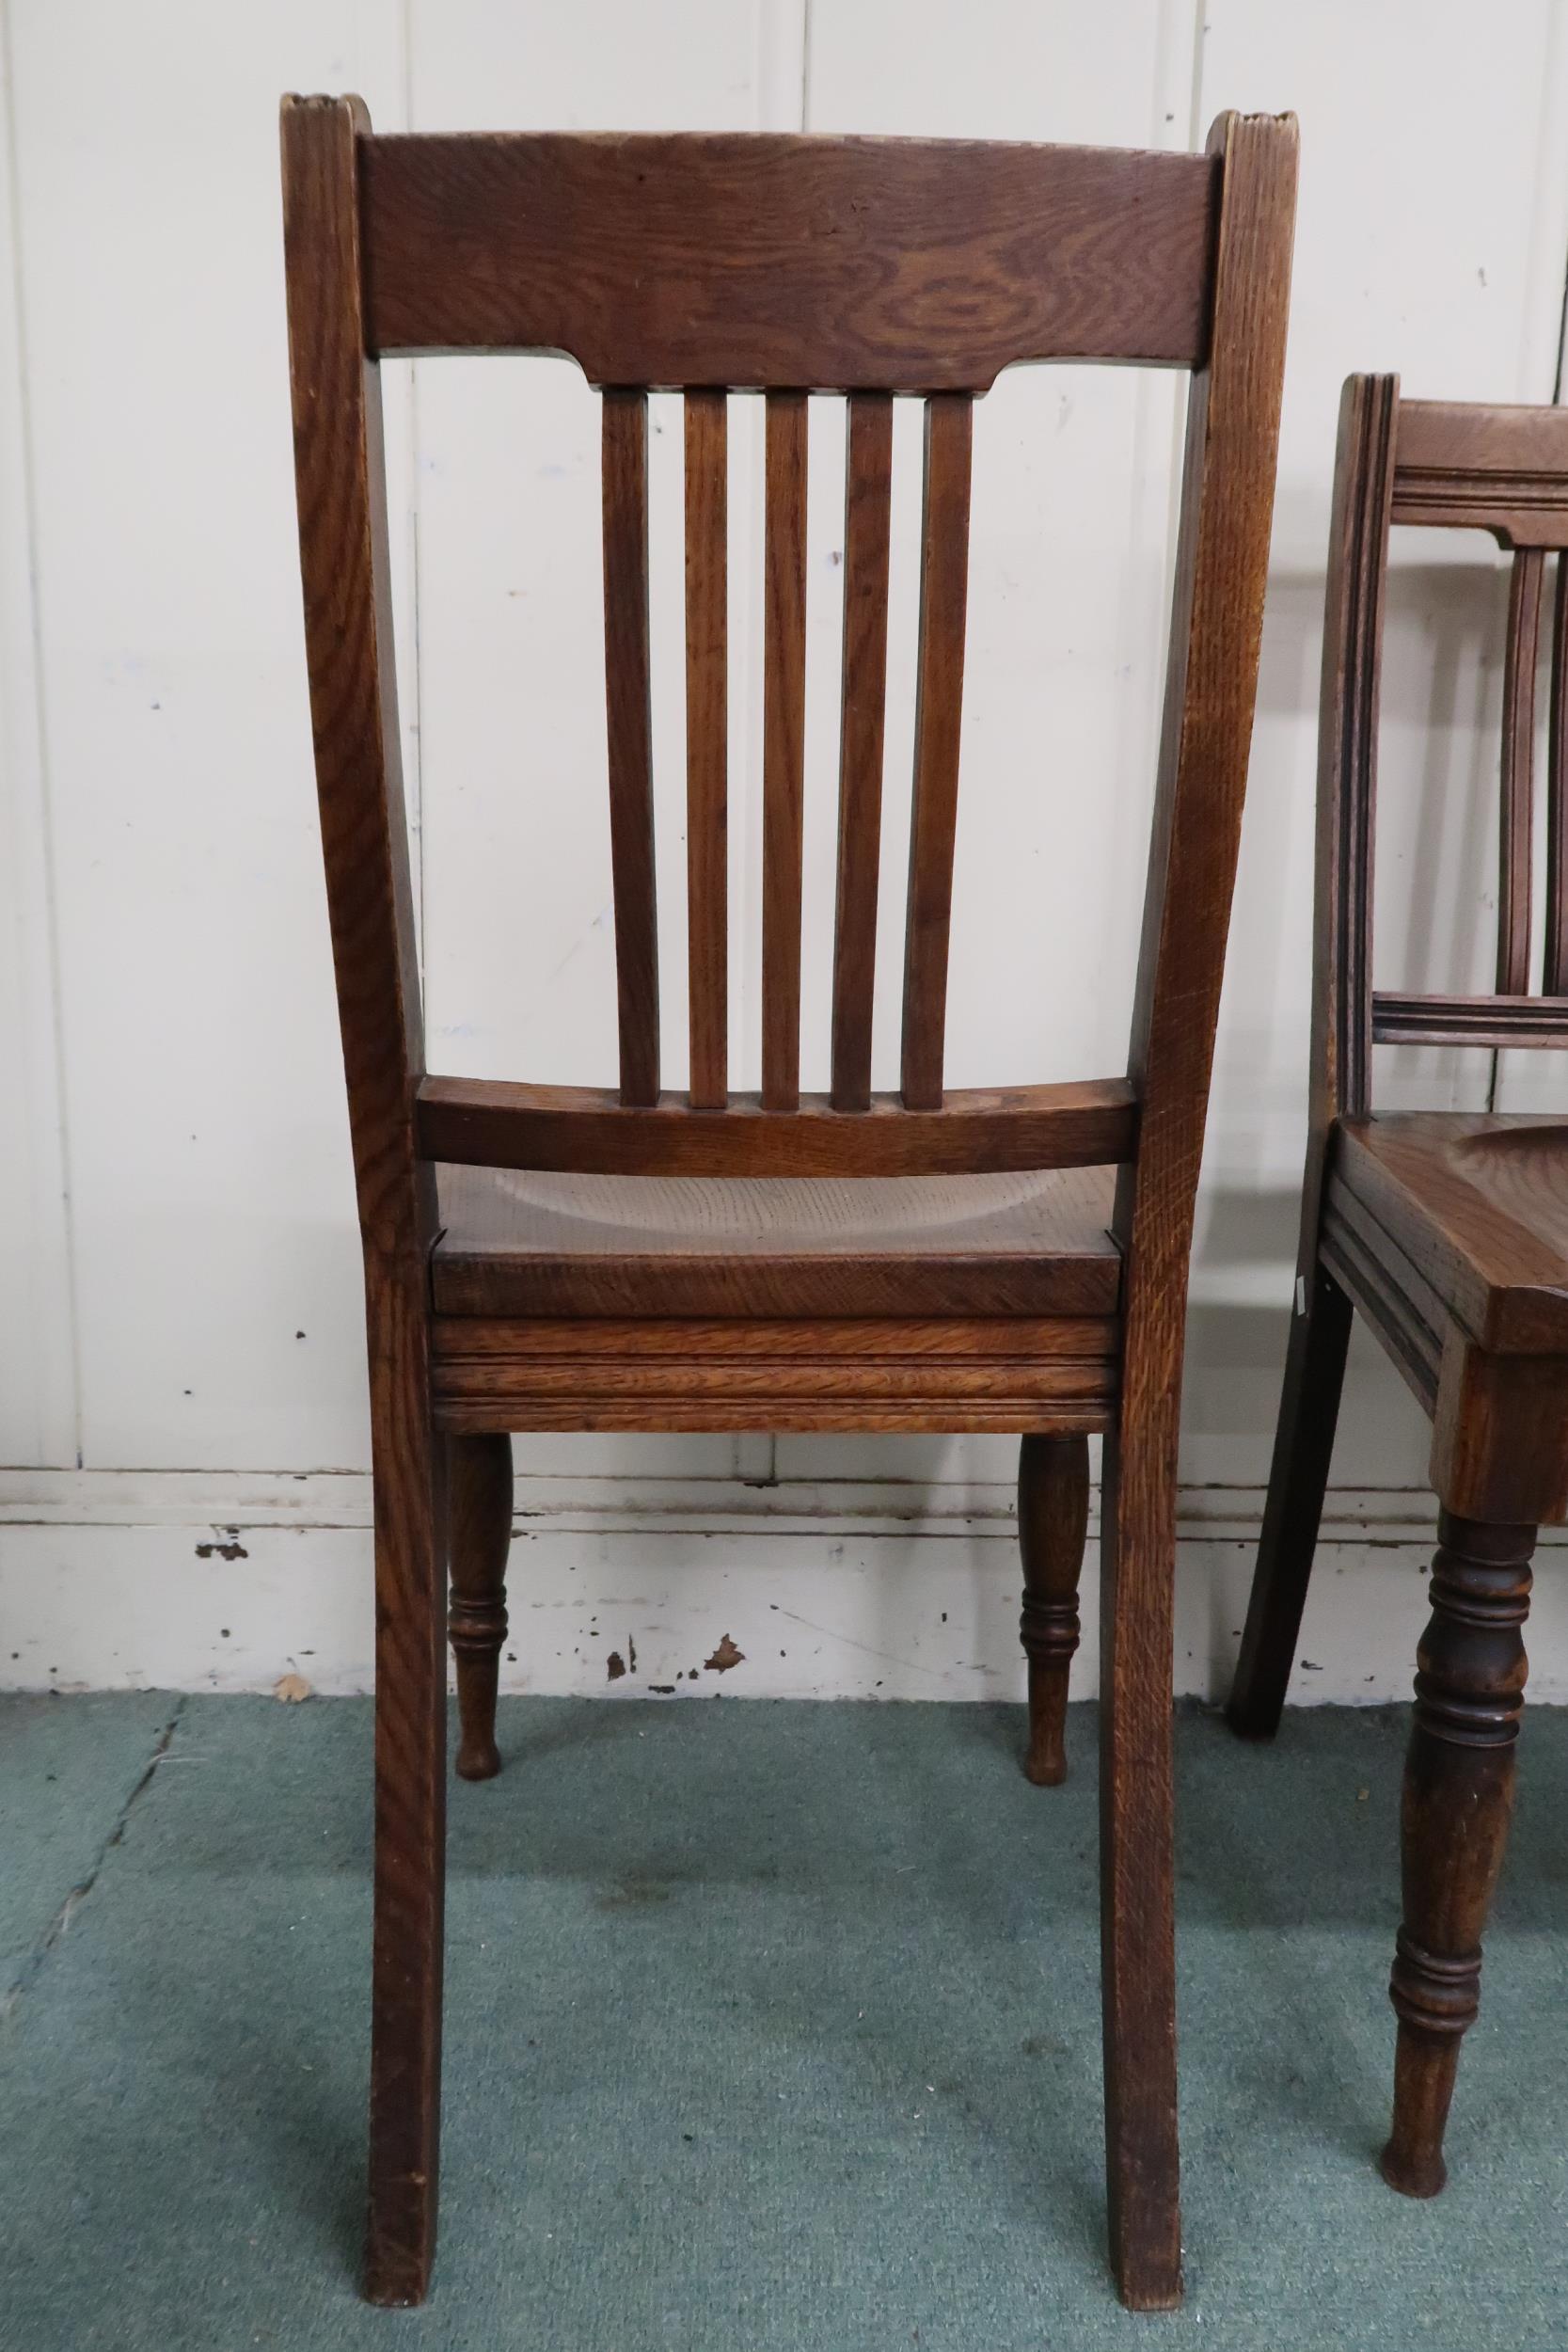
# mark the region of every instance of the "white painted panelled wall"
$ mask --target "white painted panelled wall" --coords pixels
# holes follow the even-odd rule
[[[292,1667],[323,1691],[365,1688],[372,1655],[367,1427],[357,1248],[310,768],[291,475],[275,122],[282,89],[360,89],[381,128],[805,129],[1192,146],[1222,106],[1298,111],[1304,163],[1289,375],[1261,697],[1204,1184],[1187,1384],[1178,1687],[1223,1692],[1242,1619],[1285,1345],[1306,1103],[1314,739],[1323,558],[1338,384],[1351,369],[1398,369],[1412,394],[1507,401],[1554,398],[1568,245],[1568,22],[1551,0],[1492,0],[1479,43],[1473,0],[633,0],[519,8],[500,0],[8,0],[0,240],[0,1682],[264,1688]],[[433,1065],[454,1073],[598,1082],[614,1071],[594,398],[567,362],[437,360],[387,369],[404,709]],[[1181,391],[1174,378],[1060,367],[1007,374],[977,411],[972,616],[948,1061],[956,1084],[1089,1074],[1122,1064],[1149,806]],[[523,1438],[506,1688],[605,1693],[608,1652],[637,1650],[620,1696],[699,1672],[726,1632],[745,1655],[727,1693],[973,1698],[1021,1693],[1010,1444],[997,1438]],[[1427,532],[1395,545],[1384,723],[1380,973],[1386,984],[1464,985],[1490,956],[1502,577],[1488,550]],[[1355,1352],[1297,1696],[1374,1700],[1407,1690],[1433,1524],[1422,1420],[1371,1346]],[[753,408],[734,404],[732,1063],[754,1084],[759,1024],[759,438]],[[820,401],[812,421],[805,1075],[826,1070],[843,407]],[[893,1078],[911,693],[917,414],[898,412],[879,1083]],[[675,918],[683,898],[678,431],[658,402],[652,451],[660,874]],[[1385,1099],[1484,1100],[1484,1057],[1380,1057]],[[1568,1590],[1548,1554],[1531,1643],[1536,1691],[1568,1697]],[[1503,1104],[1564,1101],[1556,1057],[1516,1057],[1494,1074]],[[672,1080],[684,1066],[683,924],[663,931]],[[1092,1550],[1079,1689],[1096,1680]]]

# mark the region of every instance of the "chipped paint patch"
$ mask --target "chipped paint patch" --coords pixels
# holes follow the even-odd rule
[[[198,1559],[210,1559],[215,1557],[230,1562],[249,1558],[249,1552],[238,1539],[239,1530],[234,1526],[226,1530],[214,1531],[214,1540],[198,1543],[195,1549]]]

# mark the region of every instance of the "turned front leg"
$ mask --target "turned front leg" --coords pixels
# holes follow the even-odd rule
[[[1087,1522],[1088,1494],[1087,1439],[1081,1436],[1054,1437],[1034,1434],[1022,1438],[1019,1481],[1019,1525],[1024,1581],[1021,1638],[1028,1661],[1029,1743],[1023,1771],[1035,1785],[1054,1786],[1065,1778],[1064,1727],[1070,1663],[1080,1641],[1078,1593]]]
[[[1388,2185],[1414,2198],[1436,2195],[1447,2180],[1442,2147],[1462,2037],[1479,2011],[1482,1931],[1502,1862],[1513,1809],[1517,1738],[1528,1670],[1521,1629],[1528,1614],[1535,1528],[1477,1522],[1443,1512],[1429,1591],[1433,1613],[1418,1651],[1414,1719],[1404,1775],[1402,1820],[1403,1911],[1389,1994],[1399,2018],[1393,2129],[1380,2164]]]
[[[497,1434],[454,1437],[450,1440],[451,1583],[449,1636],[455,1660],[460,1722],[456,1772],[470,1781],[494,1776],[501,1768],[495,1735],[499,1655],[506,1636],[505,1577],[513,1517],[513,1466],[510,1436]]]

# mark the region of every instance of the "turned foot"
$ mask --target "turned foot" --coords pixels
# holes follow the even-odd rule
[[[1424,2199],[1439,2193],[1447,2178],[1442,2147],[1462,2039],[1479,2010],[1482,1932],[1506,1847],[1513,1797],[1516,1744],[1528,1666],[1521,1630],[1528,1613],[1535,1529],[1466,1520],[1444,1511],[1430,1587],[1433,1615],[1418,1648],[1414,1717],[1405,1771],[1402,1816],[1403,1915],[1390,1980],[1390,1996],[1399,2019],[1393,2128],[1380,2163],[1385,2180],[1402,2194]]]
[[[1087,1439],[1028,1435],[1022,1441],[1019,1481],[1019,1524],[1024,1580],[1021,1637],[1028,1661],[1029,1738],[1023,1771],[1037,1786],[1055,1786],[1066,1778],[1064,1726],[1071,1661],[1079,1644],[1078,1589],[1086,1531],[1088,1494]]]
[[[487,1434],[451,1439],[451,1597],[449,1635],[456,1664],[460,1727],[455,1771],[467,1780],[493,1777],[501,1769],[495,1730],[499,1656],[506,1636],[505,1577],[513,1513],[513,1467],[510,1437]]]

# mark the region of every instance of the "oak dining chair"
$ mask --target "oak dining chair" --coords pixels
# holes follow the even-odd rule
[[[1430,1475],[1440,1508],[1402,1797],[1402,1910],[1389,1989],[1398,2022],[1392,2133],[1380,2161],[1388,2184],[1416,2198],[1445,2185],[1443,2141],[1462,2037],[1478,2013],[1483,1928],[1508,1838],[1526,1668],[1523,1640],[1537,1526],[1568,1518],[1568,1122],[1532,1115],[1374,1111],[1373,1046],[1404,1043],[1500,1050],[1568,1044],[1568,410],[1404,402],[1395,376],[1353,376],[1343,390],[1331,532],[1321,712],[1310,1120],[1295,1308],[1264,1522],[1229,1719],[1243,1737],[1271,1738],[1277,1729],[1292,1665],[1323,1508],[1353,1314],[1358,1311],[1433,1422]],[[1392,526],[1480,531],[1512,551],[1503,698],[1496,993],[1423,996],[1372,986],[1373,848],[1384,612]],[[1535,718],[1545,559],[1553,551],[1544,938],[1532,947]]]
[[[512,1500],[510,1432],[823,1430],[1019,1432],[1035,1778],[1055,1778],[1086,1503],[1088,1434],[1103,1431],[1102,1944],[1110,2248],[1126,2301],[1165,2307],[1180,2296],[1173,1967],[1171,1687],[1177,1418],[1194,1202],[1249,745],[1273,493],[1293,217],[1294,121],[1225,115],[1202,154],[802,135],[375,135],[357,99],[283,102],[286,259],[306,636],[322,826],[365,1269],[373,1454],[376,1616],[375,1860],[368,2295],[399,2305],[425,2294],[436,2230],[444,1867],[445,1610],[449,1559],[465,1776],[490,1773]],[[384,354],[564,352],[600,390],[608,762],[621,1083],[608,1090],[457,1079],[427,1072],[398,756],[377,375]],[[1191,374],[1164,721],[1127,1074],[1083,1083],[952,1091],[942,1069],[975,400],[1014,362],[1069,359],[1157,365]],[[726,425],[732,393],[766,403],[761,1089],[733,1091],[726,1059]],[[830,1093],[800,1089],[807,401],[821,390],[847,395],[842,714]],[[661,1085],[649,691],[648,389],[684,394],[689,1087]],[[925,402],[918,681],[899,1089],[873,1092],[870,1057],[885,698],[894,397]]]

